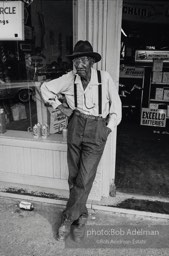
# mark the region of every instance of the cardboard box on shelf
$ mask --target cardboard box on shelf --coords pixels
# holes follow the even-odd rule
[[[169,72],[163,72],[163,76],[162,81],[164,83],[169,84]]]
[[[168,101],[169,101],[169,88],[164,88],[163,100]]]
[[[163,61],[158,59],[156,60],[154,60],[153,63],[153,71],[162,71],[163,69]]]
[[[155,97],[156,100],[163,100],[163,96],[164,90],[163,88],[156,88]]]
[[[53,134],[61,132],[66,126],[67,128],[67,117],[58,109],[54,109],[50,107],[48,107],[49,115],[49,121],[50,119],[49,126],[50,134]]]
[[[154,71],[153,73],[152,82],[155,83],[162,83],[162,73],[164,72],[158,71]]]
[[[156,110],[158,109],[158,104],[156,103],[150,103],[149,106],[149,108],[153,110],[153,109]]]

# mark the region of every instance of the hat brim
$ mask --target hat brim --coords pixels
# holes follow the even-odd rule
[[[71,54],[73,55],[67,55],[67,57],[73,60],[75,58],[85,56],[94,58],[95,62],[95,63],[100,61],[101,59],[101,55],[99,53],[95,52],[77,52],[75,53]]]

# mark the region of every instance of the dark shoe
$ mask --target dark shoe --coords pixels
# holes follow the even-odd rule
[[[79,218],[73,222],[73,225],[83,225],[84,224],[85,225],[88,219],[88,214],[84,213],[86,214],[81,214]]]
[[[72,232],[73,240],[78,243],[82,241],[84,239],[85,233],[85,224],[81,224],[83,225],[72,225],[72,230],[73,228]]]
[[[58,236],[57,240],[59,241],[63,241],[67,238],[70,233],[70,230],[72,222],[71,220],[65,219],[62,223],[58,230]]]
[[[85,225],[87,221],[88,218],[88,214],[82,214],[77,220],[73,222],[72,226],[73,230],[72,231],[73,239],[75,242],[79,242],[83,240],[85,233]]]

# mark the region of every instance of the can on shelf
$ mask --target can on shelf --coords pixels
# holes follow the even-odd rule
[[[49,135],[49,126],[46,124],[45,123],[42,127],[42,138],[46,139]]]
[[[35,138],[39,138],[41,135],[41,126],[38,122],[38,124],[35,124],[33,128],[33,137]]]
[[[68,132],[67,128],[63,128],[62,133],[63,141],[67,141],[67,132]]]
[[[19,208],[22,209],[30,211],[32,211],[34,208],[32,203],[25,201],[21,201],[19,204]]]
[[[5,133],[6,131],[6,122],[5,113],[3,108],[0,108],[0,133]]]

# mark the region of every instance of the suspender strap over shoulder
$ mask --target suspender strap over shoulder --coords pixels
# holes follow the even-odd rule
[[[101,74],[100,70],[97,70],[98,80],[99,85],[98,86],[98,106],[99,110],[98,111],[100,116],[102,113],[102,89],[101,78]]]
[[[74,81],[74,98],[75,108],[77,108],[77,85]],[[76,76],[75,75],[75,77],[76,77]],[[75,80],[75,79],[74,78],[74,80]]]
[[[99,83],[98,88],[98,112],[100,116],[102,113],[102,87],[101,78],[101,74],[100,70],[97,70],[98,82]],[[74,96],[75,108],[77,108],[77,85],[74,81]],[[75,79],[74,80],[75,82]]]

